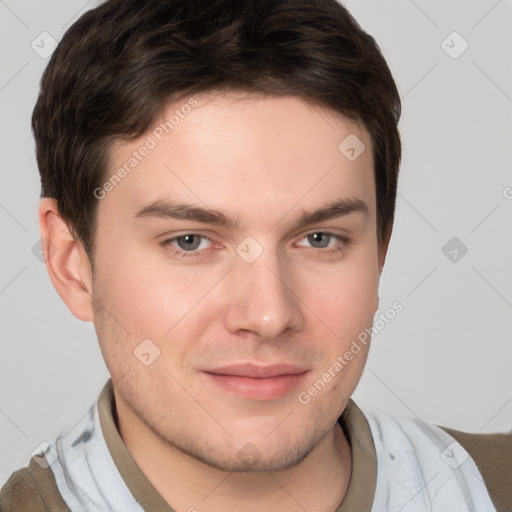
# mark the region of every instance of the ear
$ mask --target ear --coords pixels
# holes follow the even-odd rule
[[[83,321],[93,321],[92,275],[90,263],[81,244],[74,239],[58,211],[56,199],[44,198],[40,200],[39,211],[39,222],[41,237],[41,246],[49,276],[57,292],[74,316]]]
[[[390,240],[392,232],[392,224],[385,228],[383,237],[382,242],[379,242],[378,249],[378,256],[379,278],[380,278],[386,258]]]
[[[378,241],[378,256],[377,254],[378,262],[378,277],[379,289],[377,289],[375,304],[375,308],[374,312],[376,313],[378,309],[380,296],[379,292],[380,286],[380,281],[387,254],[388,249],[392,231],[392,224],[386,228],[381,242]]]

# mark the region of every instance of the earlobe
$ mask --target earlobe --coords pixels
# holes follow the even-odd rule
[[[41,237],[41,243],[47,269],[50,278],[58,294],[66,304],[74,316],[83,321],[93,321],[92,276],[89,261],[81,244],[74,240],[67,226],[58,211],[56,200],[51,198],[42,198],[39,207],[39,222]]]

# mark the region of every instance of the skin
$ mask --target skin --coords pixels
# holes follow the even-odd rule
[[[327,371],[363,329],[370,327],[378,305],[378,283],[384,263],[390,231],[382,246],[377,243],[375,190],[370,137],[365,129],[334,111],[298,97],[274,97],[226,92],[195,95],[198,104],[128,175],[99,201],[94,276],[81,245],[72,238],[52,199],[42,199],[39,211],[41,232],[58,250],[47,262],[48,273],[58,293],[76,318],[94,323],[104,359],[113,379],[120,434],[138,465],[165,500],[178,512],[195,507],[201,511],[334,511],[344,498],[351,473],[351,449],[337,421],[360,379],[367,357],[367,345],[306,405],[296,398]],[[285,362],[305,367],[308,372],[296,389],[274,399],[256,399],[238,395],[212,381],[204,370],[241,362],[265,365]],[[232,228],[193,221],[164,218],[134,218],[139,209],[160,198],[222,211],[240,223]],[[354,212],[296,229],[296,223],[303,211],[312,211],[338,199],[359,199],[367,205],[368,213]],[[111,151],[110,176],[144,143],[149,132],[137,140],[115,144]],[[337,148],[349,134],[355,134],[367,149],[352,163]],[[147,367],[133,353],[144,338],[152,340],[161,354]],[[264,251],[249,264],[235,250],[250,235]],[[159,242],[191,233],[205,236],[193,255],[181,256],[190,245],[174,240],[164,247]],[[327,236],[316,242],[311,233],[328,233],[348,237],[349,243]],[[160,121],[168,119],[182,103],[170,105]],[[250,450],[252,461],[241,455]]]

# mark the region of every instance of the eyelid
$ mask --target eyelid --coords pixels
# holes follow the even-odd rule
[[[220,245],[209,236],[199,232],[191,231],[186,231],[160,241],[158,244],[165,248],[172,247],[172,252],[177,256],[187,257],[188,256],[200,256],[207,252],[209,248],[197,250],[187,251],[173,245],[173,242],[180,238],[188,235],[197,236],[214,244]],[[315,252],[327,254],[343,251],[344,247],[351,243],[351,238],[345,235],[330,231],[327,228],[322,230],[317,228],[308,231],[302,234],[298,240],[300,242],[311,234],[320,233],[327,235],[335,239],[337,242],[334,246],[330,246],[325,248],[321,248],[309,247]]]
[[[199,232],[191,231],[187,231],[180,234],[176,234],[170,237],[166,238],[159,242],[159,245],[166,246],[164,245],[169,245],[173,242],[180,238],[187,236],[187,235],[196,236],[209,241],[213,244],[219,245],[212,237]],[[192,251],[187,251],[190,252]]]
[[[307,231],[302,233],[298,233],[290,238],[300,240],[309,235],[317,233],[322,233],[337,237],[349,239],[349,236],[335,231],[331,228],[317,228],[315,229],[311,229]],[[202,237],[207,239],[215,243],[219,243],[214,241],[213,237],[198,231],[191,230],[180,232],[171,236],[168,234],[161,235],[162,238],[165,238],[159,243],[164,243],[188,235],[193,235]]]
[[[299,240],[302,240],[310,235],[317,233],[321,233],[329,236],[333,238],[339,242],[346,245],[351,242],[351,238],[349,236],[338,233],[332,231],[319,229],[316,229],[303,234]],[[326,251],[330,248],[325,248],[323,249],[316,249],[320,251]]]

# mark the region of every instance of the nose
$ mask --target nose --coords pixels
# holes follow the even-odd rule
[[[225,318],[226,326],[231,333],[238,334],[252,333],[265,340],[271,340],[301,329],[303,325],[304,319],[296,287],[297,283],[293,283],[293,272],[285,267],[285,262],[280,263],[277,255],[265,251],[257,260],[250,263],[240,260],[235,264],[235,268],[229,273],[229,286],[231,291]]]

